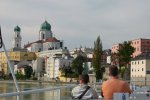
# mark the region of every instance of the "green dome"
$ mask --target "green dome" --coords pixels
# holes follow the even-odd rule
[[[17,25],[14,29],[15,33],[17,31],[18,32],[22,31],[21,30],[19,26]]]
[[[41,30],[46,30],[50,31],[51,30],[51,26],[46,20],[41,26]]]

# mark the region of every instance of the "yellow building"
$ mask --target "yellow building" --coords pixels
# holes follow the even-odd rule
[[[150,82],[145,82],[148,80],[150,80],[150,58],[149,54],[145,54],[145,55],[138,56],[132,59],[131,64],[131,74],[130,78],[131,76],[131,81],[136,81],[132,83],[135,83],[133,84],[140,85],[150,85]]]
[[[22,61],[26,60],[31,61],[36,59],[36,54],[34,52],[20,51],[8,51],[8,57],[11,63],[16,64],[20,62],[21,61]],[[8,74],[8,65],[7,60],[5,54],[5,52],[0,52],[0,70],[1,72],[3,68],[4,69],[4,73],[7,74]]]

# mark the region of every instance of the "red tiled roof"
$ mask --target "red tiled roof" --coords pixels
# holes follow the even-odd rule
[[[31,43],[24,45],[24,49],[25,48],[29,47],[33,44]]]
[[[44,41],[43,42],[43,43],[48,42],[61,42],[58,40],[54,37],[55,38],[48,38]]]
[[[53,42],[60,42],[60,40],[58,40],[54,37],[52,38],[47,38],[46,40],[42,39],[44,40],[39,40],[28,44],[23,47],[25,48],[29,47],[34,43],[40,43]]]

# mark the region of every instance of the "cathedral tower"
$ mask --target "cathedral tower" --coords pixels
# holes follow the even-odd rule
[[[52,38],[53,36],[51,29],[51,26],[46,20],[41,26],[39,34],[39,39],[41,40],[49,38]]]
[[[16,48],[21,49],[21,41],[22,37],[21,39],[21,33],[20,35],[21,30],[19,26],[16,26],[14,29],[13,43],[13,48]]]

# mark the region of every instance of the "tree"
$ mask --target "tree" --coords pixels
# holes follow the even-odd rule
[[[25,73],[25,76],[28,80],[30,78],[33,72],[33,71],[32,67],[27,65],[24,69]]]
[[[119,59],[122,64],[125,65],[129,64],[129,62],[130,62],[132,57],[131,56],[135,50],[135,48],[131,46],[131,42],[127,41],[129,42],[125,41],[124,42],[122,45],[121,49],[119,50],[118,51]]]
[[[83,70],[84,70],[83,66],[83,62],[85,62],[86,58],[80,55],[79,55],[73,60],[72,64],[72,68],[73,68],[75,73],[79,75],[82,74]]]
[[[129,63],[131,61],[132,55],[135,50],[135,48],[131,46],[131,42],[127,41],[123,41],[125,42],[123,43],[121,48],[122,49],[118,50],[119,61],[121,64],[121,65],[125,66],[125,69],[127,70],[123,71],[125,74],[128,74],[124,76],[126,77],[127,76],[130,76],[130,72]],[[122,72],[121,74],[123,74]],[[127,79],[129,79],[128,77]]]
[[[67,77],[71,77],[72,71],[71,67],[69,66],[64,66],[58,69],[61,71],[61,75],[67,78]]]
[[[102,68],[101,63],[102,49],[102,42],[100,38],[100,36],[98,36],[96,41],[94,43],[94,49],[93,54],[92,65],[94,69],[95,75],[97,81],[103,78],[104,68]]]

